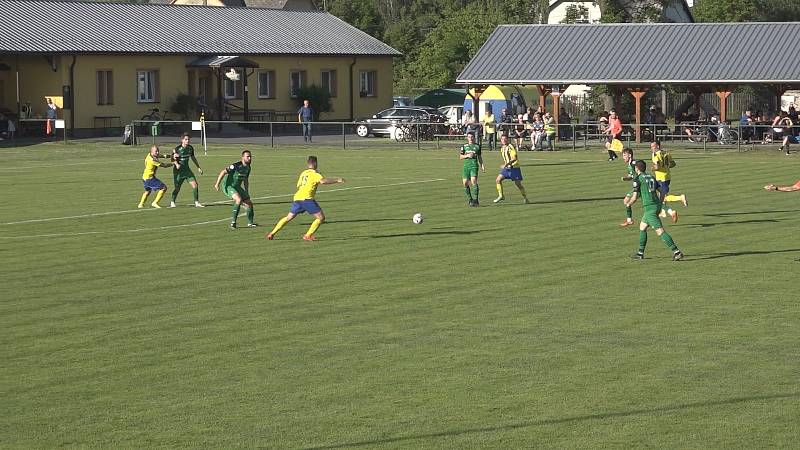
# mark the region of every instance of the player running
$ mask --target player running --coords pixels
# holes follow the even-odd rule
[[[317,171],[318,161],[316,156],[309,156],[307,162],[307,169],[301,173],[296,184],[297,188],[290,211],[284,218],[280,219],[271,232],[266,234],[267,239],[272,240],[277,233],[289,222],[299,214],[306,212],[314,216],[315,220],[311,224],[308,230],[302,237],[303,240],[310,241],[316,241],[314,234],[325,219],[324,213],[314,198],[319,184],[333,184],[346,182],[343,178],[325,178]]]
[[[503,159],[503,164],[500,173],[496,179],[496,189],[498,193],[498,197],[492,201],[496,203],[502,202],[505,199],[503,191],[502,180],[507,179],[513,180],[522,195],[524,204],[529,203],[525,189],[521,182],[523,179],[518,158],[518,152],[514,145],[509,143],[507,134],[501,135],[501,145],[500,152]]]
[[[173,154],[178,163],[173,169],[173,174],[174,188],[170,208],[176,207],[176,200],[184,181],[188,181],[192,188],[194,203],[194,207],[205,207],[199,201],[199,191],[197,182],[194,174],[191,170],[189,164],[189,160],[193,161],[201,176],[204,173],[195,156],[194,149],[190,142],[191,137],[188,133],[182,134],[181,143],[175,147]]]
[[[475,143],[475,136],[473,132],[466,133],[467,144],[460,146],[459,159],[463,161],[462,172],[462,182],[464,187],[464,191],[468,199],[468,206],[473,207],[479,206],[478,168],[480,167],[481,171],[485,174],[485,167],[482,158],[480,145]]]
[[[688,204],[685,194],[669,194],[671,178],[670,169],[676,166],[676,163],[669,152],[662,149],[659,142],[655,141],[650,144],[654,174],[658,187],[659,195],[662,203],[665,207],[667,202],[672,202],[681,201],[686,208]],[[678,213],[668,206],[661,211],[661,217],[666,217],[668,214],[674,224],[678,221]]]
[[[219,174],[214,187],[216,191],[220,191],[220,185],[224,177],[223,189],[223,193],[234,201],[232,212],[232,220],[230,226],[231,229],[237,229],[237,220],[240,210],[241,204],[244,203],[247,210],[247,215],[248,227],[258,227],[254,220],[254,208],[249,193],[249,177],[251,170],[251,164],[252,156],[250,151],[244,150],[241,155],[241,160],[230,165],[223,169]]]
[[[156,197],[150,205],[154,208],[162,208],[158,203],[167,191],[167,186],[160,180],[156,176],[156,172],[158,168],[162,167],[166,168],[172,166],[172,164],[159,161],[159,148],[155,145],[151,147],[149,154],[144,159],[145,167],[142,177],[144,186],[144,191],[141,196],[138,208],[143,208],[146,201],[152,191],[157,191]]]
[[[677,261],[683,258],[683,254],[679,249],[671,237],[663,228],[659,215],[662,208],[661,200],[659,194],[656,180],[650,175],[646,173],[646,163],[641,160],[635,162],[635,177],[633,181],[633,193],[625,202],[626,206],[631,206],[636,202],[638,198],[642,198],[643,210],[643,216],[640,223],[640,227],[639,249],[631,258],[639,260],[644,259],[644,253],[647,242],[647,228],[652,227],[656,233],[673,252],[672,260]]]
[[[631,182],[636,177],[635,168],[635,163],[632,149],[627,147],[622,150],[622,156],[626,166],[627,174],[621,178],[621,180]],[[626,220],[619,224],[622,227],[626,227],[634,224],[632,217],[632,207],[627,204],[634,191],[630,190],[626,195],[623,201],[626,206]]]

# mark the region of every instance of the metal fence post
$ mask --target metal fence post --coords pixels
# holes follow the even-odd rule
[[[570,124],[571,128],[572,144],[572,149],[574,153],[576,150],[576,135],[575,124],[573,123]]]
[[[274,137],[273,122],[270,122],[270,134],[271,144],[271,148],[274,148]]]
[[[345,126],[346,126],[344,122],[342,122],[342,137],[343,149],[346,149],[346,135]]]
[[[737,145],[737,152],[741,152],[741,144],[742,132],[741,127],[741,123],[740,121],[738,126]]]
[[[588,140],[589,127],[588,123],[583,125],[585,129],[584,136],[584,150],[587,150]]]
[[[421,125],[417,124],[416,129],[416,135],[417,145],[417,149],[420,150],[420,126]]]

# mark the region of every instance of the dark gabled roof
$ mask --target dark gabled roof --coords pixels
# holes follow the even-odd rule
[[[457,83],[484,84],[656,84],[738,83],[751,82],[800,83],[800,22],[785,23],[609,24],[504,25],[498,26],[457,78]]]
[[[152,4],[0,0],[0,53],[130,53],[268,55],[349,55],[400,56],[398,51],[330,14],[316,11],[293,11],[269,9],[212,7]]]

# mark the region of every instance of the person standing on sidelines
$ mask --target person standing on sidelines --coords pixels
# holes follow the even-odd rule
[[[462,182],[465,193],[468,199],[468,206],[473,207],[479,206],[478,168],[480,167],[481,171],[485,173],[485,168],[481,154],[481,146],[475,143],[475,134],[469,131],[466,136],[468,142],[460,147],[459,155],[459,159],[463,161],[462,170]]]
[[[315,217],[308,230],[301,238],[306,241],[316,241],[314,234],[325,219],[322,209],[315,200],[315,196],[317,189],[320,184],[333,184],[346,182],[343,178],[325,178],[318,171],[318,160],[316,156],[309,156],[307,160],[307,169],[301,173],[296,184],[297,190],[293,198],[293,202],[289,213],[283,218],[278,221],[273,230],[267,233],[265,237],[269,240],[273,240],[275,235],[289,222],[299,214],[306,212]]]
[[[193,161],[201,176],[204,173],[195,156],[194,147],[190,144],[191,136],[187,133],[183,133],[181,140],[181,144],[175,147],[173,155],[178,163],[173,169],[173,174],[174,188],[170,208],[175,208],[177,197],[180,191],[183,182],[188,181],[192,187],[192,191],[195,207],[205,207],[199,201],[199,190],[196,178],[189,165],[189,160]]]
[[[502,202],[505,199],[502,184],[503,180],[508,179],[513,180],[522,195],[524,204],[529,203],[524,186],[522,184],[523,179],[518,158],[518,152],[514,145],[508,142],[508,136],[505,134],[501,134],[501,145],[500,152],[503,159],[500,173],[496,179],[496,189],[498,193],[498,197],[492,201],[496,203]]]
[[[232,220],[230,226],[231,229],[237,229],[237,220],[240,210],[241,205],[244,203],[247,210],[247,215],[248,227],[255,227],[259,226],[254,222],[254,208],[249,193],[249,177],[251,170],[252,153],[245,149],[241,154],[241,160],[230,165],[223,169],[219,174],[214,187],[216,191],[220,191],[220,185],[224,177],[223,189],[223,193],[234,201]]]
[[[46,98],[47,103],[46,108],[46,132],[48,136],[56,134],[55,127],[55,122],[57,118],[57,105],[53,102],[51,98]]]
[[[161,209],[159,202],[167,190],[167,186],[160,180],[156,176],[157,169],[161,167],[169,167],[174,164],[167,163],[159,161],[159,148],[155,145],[151,147],[149,154],[144,159],[145,167],[142,177],[143,179],[144,191],[141,196],[138,208],[143,208],[146,201],[152,191],[157,191],[156,197],[151,205],[154,208]]]
[[[644,211],[640,224],[640,230],[639,247],[637,252],[631,256],[633,259],[640,260],[644,259],[644,253],[648,238],[647,235],[647,228],[652,227],[656,233],[673,253],[672,259],[675,261],[681,260],[684,256],[669,234],[664,229],[659,216],[662,206],[657,186],[656,181],[652,176],[646,173],[646,163],[641,160],[635,161],[635,177],[633,181],[633,194],[625,202],[626,206],[632,206],[641,197]]]
[[[310,101],[306,99],[303,101],[303,105],[298,111],[298,122],[301,123],[302,127],[303,138],[305,143],[312,143],[312,132],[313,110],[310,106]]]
[[[490,105],[487,105],[483,118],[481,118],[481,122],[483,130],[483,137],[487,142],[488,150],[492,151],[496,148],[497,140],[497,122],[495,116],[492,111]]]
[[[622,124],[620,119],[613,108],[609,113],[608,122],[608,126],[604,132],[609,135],[608,140],[605,145],[609,157],[608,161],[612,161],[618,158],[616,151],[621,150],[622,144],[619,138],[621,137],[622,129]]]

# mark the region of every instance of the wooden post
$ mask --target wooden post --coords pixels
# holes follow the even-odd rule
[[[540,94],[539,101],[539,105],[544,111],[546,104],[546,96],[550,94],[551,90],[549,87],[539,84],[541,85],[537,85],[538,90]]]
[[[719,97],[720,101],[720,123],[726,123],[727,119],[727,100],[731,92],[731,88],[727,86],[721,88],[714,93]]]
[[[637,87],[629,89],[630,94],[634,97],[635,101],[635,121],[636,143],[641,143],[641,99],[644,95],[646,93],[647,89]],[[655,135],[654,138],[655,141]]]

